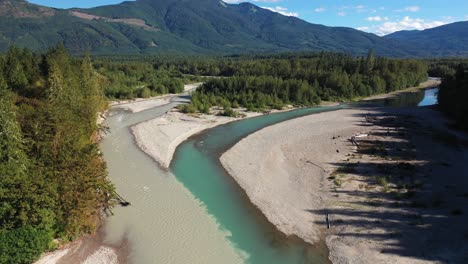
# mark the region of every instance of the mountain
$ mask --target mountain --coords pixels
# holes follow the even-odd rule
[[[12,44],[31,48],[37,50],[42,50],[61,41],[72,53],[82,53],[87,50],[95,54],[171,53],[186,54],[219,54],[264,53],[300,51],[327,51],[342,52],[358,55],[366,55],[371,48],[379,55],[399,57],[427,56],[426,49],[417,49],[412,42],[408,44],[400,38],[382,37],[345,27],[330,27],[309,23],[295,17],[288,17],[259,7],[250,3],[230,4],[217,0],[140,0],[124,2],[120,4],[87,9],[55,9],[31,4],[23,0],[0,0],[0,50],[4,50]]]
[[[407,44],[406,49],[410,52],[414,52],[418,55],[421,51],[425,51],[429,54],[425,56],[432,57],[450,56],[457,57],[468,57],[468,21],[458,22],[420,31],[419,30],[405,31],[401,31],[390,34],[384,37],[385,39],[403,42]]]
[[[385,41],[374,35],[349,28],[339,27],[333,28],[320,25],[311,24],[294,17],[287,17],[271,11],[261,8],[249,3],[242,3],[238,5],[228,4],[218,0],[138,0],[134,2],[125,2],[119,5],[107,6],[84,10],[78,10],[81,12],[105,17],[126,18],[139,18],[144,20],[150,25],[188,41],[192,44],[206,50],[223,53],[256,52],[272,52],[310,50],[316,51],[323,50],[346,52],[357,54],[367,54],[368,50],[372,48],[379,54],[394,55],[406,55],[397,49],[397,45],[392,42]]]
[[[54,9],[31,4],[23,0],[0,0],[0,50],[5,50],[12,44],[37,50],[43,50],[62,41],[72,53],[82,53],[88,50],[95,54],[135,53],[153,51],[187,53],[205,53],[205,50],[173,34],[140,24],[142,19],[126,19],[100,18],[89,16],[83,18],[73,10]],[[163,46],[158,48],[155,39]]]

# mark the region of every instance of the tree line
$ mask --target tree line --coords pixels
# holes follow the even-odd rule
[[[423,61],[404,59],[392,59],[374,56],[371,50],[367,57],[354,57],[346,54],[326,53],[307,56],[291,56],[275,58],[250,58],[222,61],[215,64],[221,75],[226,73],[229,77],[212,79],[207,82],[192,94],[192,101],[190,105],[180,107],[185,112],[191,112],[195,111],[206,112],[212,105],[221,105],[228,109],[233,106],[241,106],[251,110],[260,110],[272,108],[280,109],[287,104],[306,106],[316,105],[322,101],[343,101],[377,94],[390,92],[418,85],[427,79],[427,64]]]
[[[440,108],[446,115],[454,119],[457,126],[463,129],[468,129],[468,60],[465,60],[464,63],[460,63],[456,66],[450,67],[452,74],[445,75],[439,89],[438,99]]]
[[[164,65],[156,64],[151,61],[143,59],[136,61],[121,61],[116,58],[108,57],[102,57],[97,59],[94,63],[97,72],[107,79],[107,83],[104,90],[106,96],[110,99],[122,99],[145,98],[172,93],[172,94],[184,92],[184,84],[201,81],[201,77],[185,75],[170,65]]]
[[[62,44],[43,54],[32,53],[30,50],[13,47],[4,55],[0,56],[0,233],[0,263],[30,263],[37,259],[43,251],[53,249],[56,245],[52,241],[57,238],[64,242],[70,241],[81,235],[93,232],[99,224],[102,210],[109,207],[114,193],[114,188],[107,178],[106,165],[99,151],[96,140],[98,126],[96,122],[97,113],[107,107],[104,92],[107,80],[95,70],[89,56],[79,59],[70,57]]]

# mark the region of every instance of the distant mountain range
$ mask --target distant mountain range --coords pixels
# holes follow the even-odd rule
[[[136,53],[195,54],[220,54],[265,53],[304,51],[327,51],[342,52],[358,55],[366,55],[371,48],[377,54],[386,56],[403,57],[468,56],[468,22],[462,22],[422,31],[402,31],[383,37],[346,27],[330,27],[309,23],[295,17],[289,17],[261,8],[250,3],[230,4],[217,0],[141,0],[125,2],[120,4],[87,9],[57,9],[31,4],[23,0],[0,0],[0,50],[4,51],[13,44],[38,50],[43,50],[61,41],[72,53],[82,53],[87,50],[95,54],[132,54]]]
[[[442,57],[453,56],[468,57],[468,21],[458,22],[420,31],[419,30],[407,31],[401,31],[390,34],[384,37],[386,39],[399,41],[406,44],[406,50],[419,56],[432,57]]]

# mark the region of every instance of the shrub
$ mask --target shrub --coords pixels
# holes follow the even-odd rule
[[[222,114],[221,115],[229,117],[238,117],[239,115],[239,113],[238,112],[233,110],[232,108],[228,107],[222,112]]]
[[[0,264],[9,264],[13,263],[18,264],[22,264],[31,263],[38,259],[42,252],[50,248],[50,246],[52,239],[52,232],[46,230],[36,229],[30,226],[23,227],[0,232]]]
[[[147,87],[143,88],[140,92],[140,97],[143,98],[147,98],[151,97],[152,93],[152,91],[148,88]]]
[[[385,177],[377,177],[377,184],[378,184],[382,186],[386,186],[388,183],[387,178]]]
[[[178,106],[178,109],[183,113],[193,113],[197,112],[197,110],[195,106],[191,104],[186,104]]]

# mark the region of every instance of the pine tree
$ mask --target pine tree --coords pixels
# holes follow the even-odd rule
[[[23,66],[20,60],[21,58],[21,52],[19,48],[12,46],[8,51],[6,57],[5,67],[6,81],[11,89],[17,91],[25,88],[28,84],[28,80],[25,74]]]
[[[24,151],[22,132],[16,118],[14,99],[14,95],[8,90],[5,82],[0,75],[0,174],[1,178],[0,185],[0,222],[2,223],[0,229],[5,229],[19,226],[27,222],[26,216],[19,206],[21,198],[21,190],[27,178],[27,172],[29,165],[28,159]]]
[[[373,49],[370,49],[368,53],[367,59],[366,61],[367,65],[367,69],[368,73],[372,72],[374,68],[375,60],[374,52]]]

